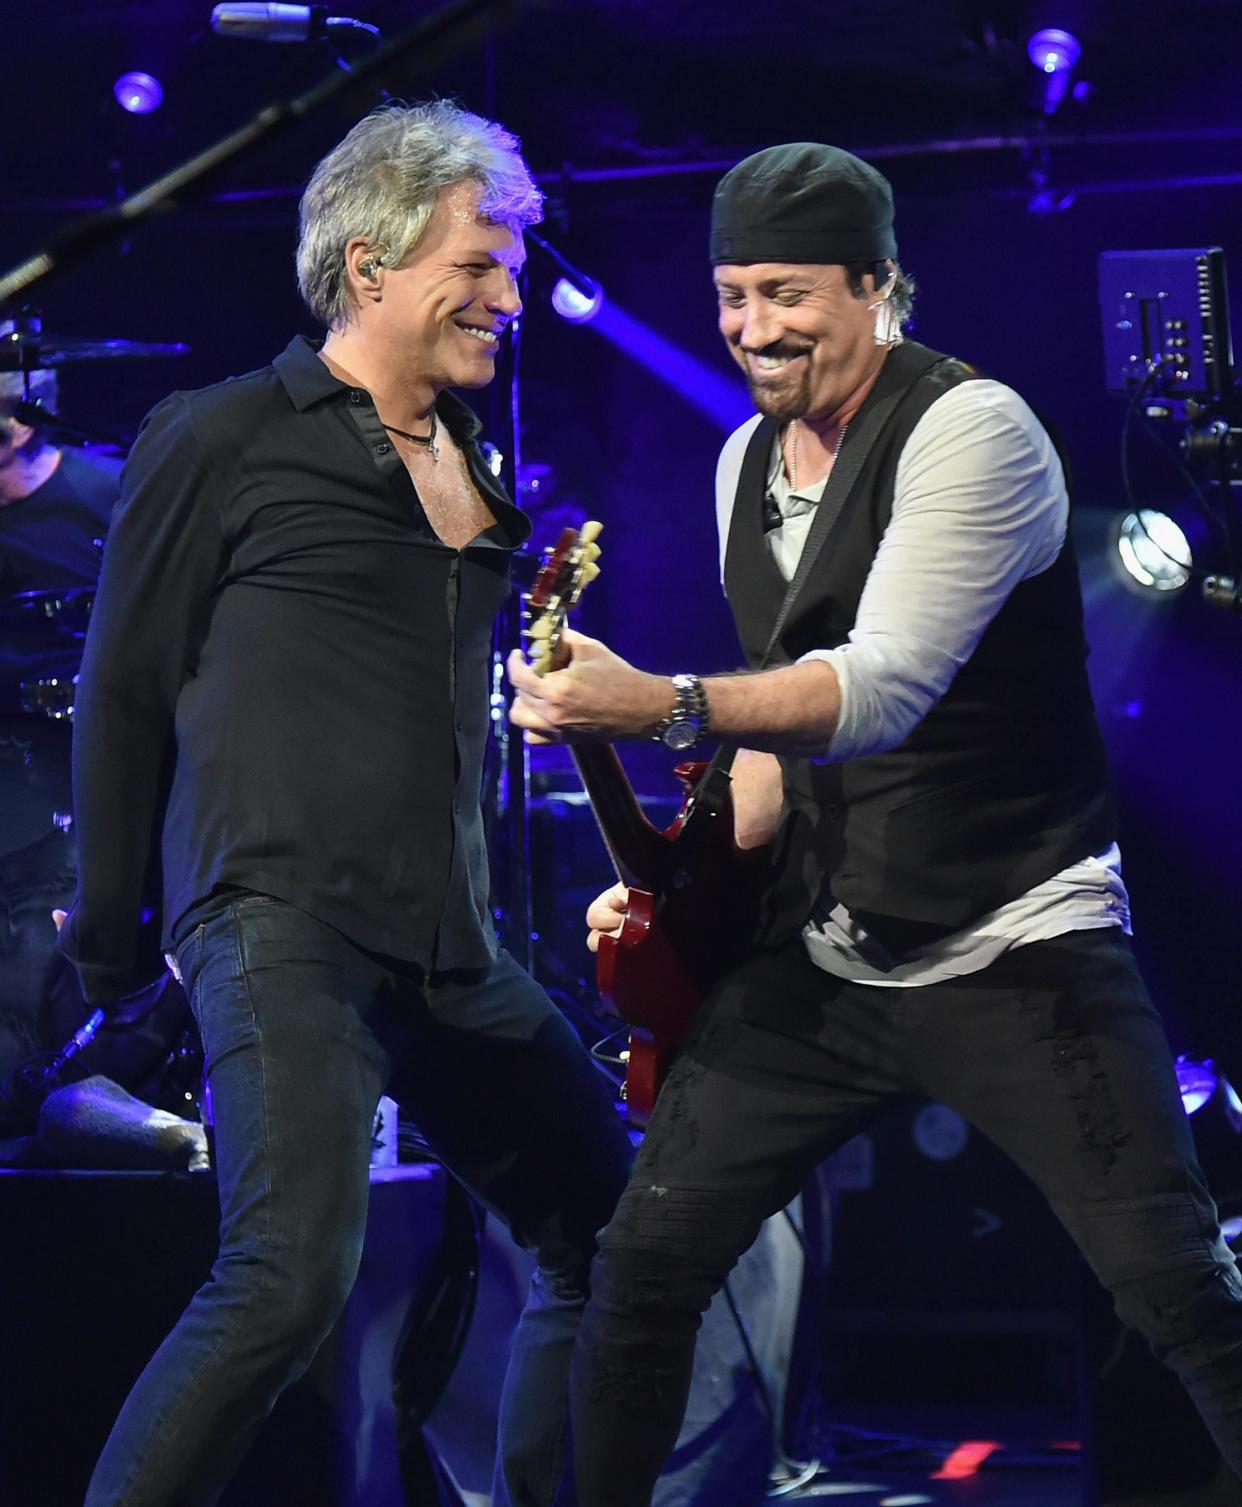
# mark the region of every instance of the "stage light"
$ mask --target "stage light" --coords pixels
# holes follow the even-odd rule
[[[561,317],[572,323],[582,324],[591,321],[598,313],[603,303],[603,293],[598,284],[591,282],[588,287],[581,287],[566,277],[561,277],[555,285],[551,297],[552,306]]]
[[[537,233],[527,230],[526,238],[536,249],[553,262],[560,274],[551,294],[551,305],[561,317],[572,323],[585,324],[594,319],[604,304],[604,292],[601,285],[574,266],[563,254]]]
[[[1228,1079],[1211,1058],[1198,1060],[1180,1054],[1175,1061],[1175,1071],[1184,1111],[1189,1118],[1198,1160],[1213,1191],[1226,1240],[1235,1241],[1242,1230],[1242,1102]]]
[[[1046,74],[1068,73],[1073,70],[1081,55],[1081,45],[1073,34],[1058,28],[1045,28],[1035,32],[1028,40],[1027,53],[1033,65]]]
[[[1181,527],[1167,515],[1151,508],[1125,514],[1116,525],[1115,546],[1122,567],[1128,579],[1153,595],[1169,596],[1184,588],[1191,578],[1193,563],[1190,545]]]
[[[1073,34],[1059,28],[1043,28],[1032,34],[1027,43],[1027,56],[1044,77],[1041,104],[1042,114],[1049,116],[1055,113],[1069,92],[1072,73],[1081,55],[1081,45]]]
[[[163,87],[156,78],[144,71],[131,71],[119,76],[114,85],[113,92],[118,104],[130,114],[148,114],[159,108],[163,98]]]
[[[559,316],[574,324],[591,324],[595,333],[617,346],[728,433],[754,412],[744,386],[734,376],[726,377],[719,369],[680,349],[657,330],[639,321],[614,302],[607,302],[602,286],[568,261],[564,255],[537,233],[527,229],[524,237],[536,253],[553,264],[558,275],[549,300]]]
[[[1211,1059],[1200,1061],[1180,1055],[1175,1062],[1175,1070],[1184,1111],[1188,1116],[1192,1116],[1210,1100],[1220,1084],[1221,1080]],[[1233,1093],[1231,1085],[1227,1085],[1229,1092]]]

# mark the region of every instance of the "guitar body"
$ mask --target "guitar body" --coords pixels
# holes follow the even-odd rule
[[[678,816],[664,832],[654,827],[642,810],[614,747],[588,744],[571,750],[615,871],[628,890],[628,905],[618,934],[600,937],[596,976],[600,995],[632,1029],[625,1090],[630,1120],[645,1126],[671,1059],[684,1040],[712,982],[742,956],[753,934],[764,864],[761,851],[741,853],[735,845],[730,775],[717,761],[685,763],[675,769],[687,792]],[[568,613],[597,570],[599,523],[564,529],[526,600],[528,655],[536,674],[548,674],[562,664],[561,639]]]
[[[645,1126],[673,1056],[684,1040],[711,984],[742,954],[753,929],[758,857],[735,849],[729,775],[702,762],[679,765],[676,772],[689,793],[676,820],[663,832],[664,858],[652,888],[630,886],[622,926],[616,934],[601,936],[597,960],[597,983],[601,997],[632,1028],[625,1090],[629,1117]]]

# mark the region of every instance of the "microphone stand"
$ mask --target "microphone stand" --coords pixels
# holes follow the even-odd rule
[[[107,245],[129,233],[133,225],[158,210],[172,207],[183,197],[266,140],[288,130],[325,105],[379,79],[399,63],[407,64],[401,75],[403,90],[413,81],[407,63],[414,54],[417,74],[424,75],[499,24],[512,24],[524,7],[520,0],[454,0],[438,12],[413,25],[345,72],[337,70],[298,97],[271,102],[246,124],[125,199],[71,223],[53,236],[47,247],[0,275],[0,307],[48,278],[78,266]]]
[[[18,423],[45,430],[56,445],[71,444],[75,446],[103,445],[126,454],[132,445],[131,440],[78,423],[47,408],[39,398],[31,401],[19,401],[13,405],[12,414]]]

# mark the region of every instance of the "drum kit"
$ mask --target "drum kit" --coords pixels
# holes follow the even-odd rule
[[[36,429],[59,449],[83,448],[101,461],[102,489],[87,508],[70,488],[19,518],[26,495],[34,499],[65,463],[42,478],[35,466],[13,472],[19,479],[0,511],[0,910],[10,918],[11,935],[1,953],[4,1018],[26,1022],[26,1035],[0,1041],[0,1081],[9,1131],[27,1128],[44,1097],[55,1089],[81,1031],[58,1053],[37,1055],[13,1067],[15,1044],[64,1038],[87,1011],[71,969],[56,963],[48,935],[48,918],[71,902],[76,865],[71,810],[70,739],[79,666],[95,597],[91,566],[103,527],[117,459],[129,449],[126,441],[79,423],[44,400],[55,389],[38,374],[81,362],[177,356],[190,350],[186,344],[68,338],[44,332],[39,314],[28,309],[0,326],[0,433],[11,423]],[[151,1003],[130,1028],[103,1034],[79,1066],[141,1094],[145,1102],[182,1111],[201,1056],[185,999],[165,975],[150,924],[141,931],[153,982],[140,998]]]
[[[31,374],[82,362],[180,356],[191,350],[186,343],[67,337],[45,333],[39,312],[27,308],[15,316],[0,333],[0,374],[22,373],[22,394],[4,403],[4,416],[42,430],[54,444],[99,447],[113,454],[124,454],[129,445],[125,440],[77,422],[64,413],[51,411],[32,391]],[[32,661],[41,649],[61,649],[67,659],[85,637],[94,598],[93,588],[33,588],[0,596],[0,632],[9,638],[20,667],[23,647],[30,644]],[[17,681],[16,703],[0,707],[0,714],[72,720],[77,674],[30,675]],[[3,556],[3,530],[0,526],[0,563]]]

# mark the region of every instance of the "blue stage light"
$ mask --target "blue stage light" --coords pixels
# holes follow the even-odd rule
[[[1081,55],[1081,45],[1073,34],[1058,28],[1045,28],[1035,32],[1028,40],[1027,53],[1033,65],[1045,74],[1067,74],[1073,70]]]
[[[1194,1114],[1206,1104],[1216,1092],[1221,1080],[1211,1059],[1200,1061],[1181,1055],[1176,1060],[1175,1069],[1184,1111],[1189,1116]]]
[[[603,289],[596,283],[590,282],[580,286],[566,277],[561,277],[555,285],[551,297],[552,306],[560,316],[570,322],[580,324],[588,323],[599,313],[604,301]]]
[[[118,104],[130,114],[148,114],[159,108],[163,98],[163,87],[155,77],[143,71],[130,71],[120,76],[115,82],[113,91]]]
[[[1027,53],[1031,62],[1043,76],[1041,92],[1041,111],[1046,116],[1054,115],[1069,94],[1073,71],[1081,55],[1081,45],[1074,35],[1059,28],[1044,28],[1033,33],[1027,44]]]
[[[571,323],[584,324],[594,319],[604,304],[604,293],[600,284],[577,268],[558,249],[537,233],[528,229],[525,238],[535,250],[554,264],[560,274],[552,290],[550,301],[557,314]]]
[[[1144,509],[1124,515],[1116,526],[1116,549],[1126,576],[1154,594],[1176,593],[1191,580],[1193,563],[1190,545],[1181,527],[1167,515],[1152,509]]]

